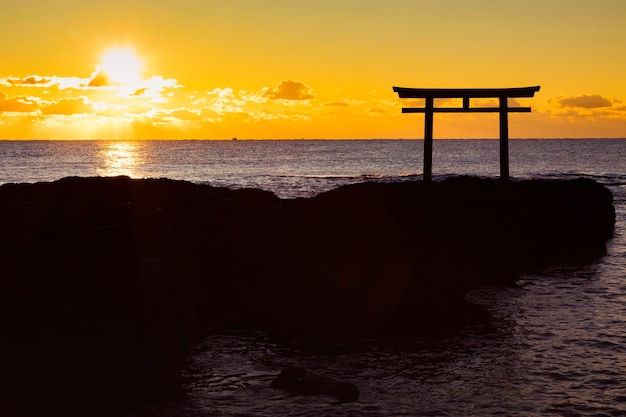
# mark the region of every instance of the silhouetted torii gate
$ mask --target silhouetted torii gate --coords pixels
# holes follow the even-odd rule
[[[425,106],[402,108],[402,113],[425,113],[424,136],[424,159],[423,180],[429,182],[432,178],[432,151],[433,129],[433,114],[457,112],[464,113],[486,113],[495,112],[500,114],[500,177],[504,180],[509,180],[508,137],[508,112],[531,112],[531,107],[508,107],[508,98],[534,97],[535,92],[539,91],[540,86],[511,88],[452,88],[448,89],[440,88],[415,88],[393,87],[393,91],[399,94],[399,98],[425,98]],[[470,100],[474,98],[494,98],[499,99],[499,107],[470,107]],[[434,100],[438,98],[455,98],[463,100],[463,107],[434,107]]]

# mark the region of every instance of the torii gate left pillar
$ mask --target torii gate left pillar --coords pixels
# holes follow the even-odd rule
[[[425,99],[425,107],[411,107],[402,109],[402,113],[424,113],[425,117],[424,130],[424,161],[423,178],[425,182],[430,182],[432,178],[432,158],[433,124],[434,113],[452,112],[471,113],[480,113],[497,112],[500,116],[500,179],[509,181],[508,118],[508,112],[531,112],[530,107],[508,107],[508,98],[533,97],[535,92],[540,90],[540,86],[529,87],[497,89],[491,88],[449,89],[430,89],[393,87],[394,91],[398,93],[399,98],[420,98]],[[461,98],[463,102],[463,107],[434,107],[435,98]],[[471,98],[495,98],[499,100],[499,107],[470,107]]]

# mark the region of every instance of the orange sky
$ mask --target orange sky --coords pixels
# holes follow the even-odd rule
[[[89,0],[1,0],[0,11],[0,139],[168,139],[289,138],[422,138],[423,116],[401,114],[402,103],[393,92],[391,87],[517,87],[542,85],[533,99],[519,99],[520,104],[534,108],[532,113],[510,114],[509,129],[511,138],[578,137],[626,137],[626,55],[623,48],[626,37],[626,0],[536,0],[514,1],[492,0],[319,0],[308,2],[296,0]],[[439,114],[435,116],[435,138],[496,138],[499,132],[496,114]]]

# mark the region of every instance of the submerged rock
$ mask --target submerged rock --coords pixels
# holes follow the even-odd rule
[[[282,200],[269,192],[258,190],[233,190],[164,179],[133,180],[127,177],[108,178],[66,178],[52,183],[7,184],[0,187],[0,322],[4,341],[0,348],[0,401],[16,415],[50,415],[49,409],[62,409],[65,416],[82,414],[86,405],[99,404],[97,413],[113,417],[132,402],[177,389],[178,368],[185,354],[209,323],[232,318],[305,341],[321,341],[355,337],[386,329],[419,329],[458,325],[477,312],[463,301],[468,289],[491,282],[508,282],[522,271],[559,262],[602,256],[616,219],[610,191],[592,180],[499,182],[485,179],[455,178],[439,183],[364,183],[343,187],[309,199]]]
[[[322,376],[314,373],[305,368],[297,366],[288,366],[282,370],[280,374],[272,381],[271,385],[273,388],[282,389],[287,391],[294,395],[328,395],[337,399],[340,403],[347,402],[353,402],[357,400],[360,394],[358,389],[354,384],[347,382],[342,382],[326,376]]]

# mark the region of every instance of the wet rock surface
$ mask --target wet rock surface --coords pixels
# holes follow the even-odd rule
[[[0,324],[2,328],[0,403],[5,415],[52,415],[50,410],[64,410],[64,415],[77,415],[95,404],[103,416],[121,414],[130,403],[177,390],[179,366],[190,346],[199,340],[206,325],[236,320],[249,326],[266,328],[293,339],[316,342],[354,337],[382,330],[414,330],[455,326],[481,315],[463,300],[468,289],[489,283],[510,283],[519,272],[560,262],[575,261],[601,256],[614,228],[615,214],[610,191],[592,180],[498,182],[493,180],[461,177],[438,183],[364,183],[343,187],[309,199],[282,200],[269,192],[249,189],[233,190],[164,179],[132,180],[126,177],[108,178],[66,178],[52,183],[12,184],[0,186]]]

